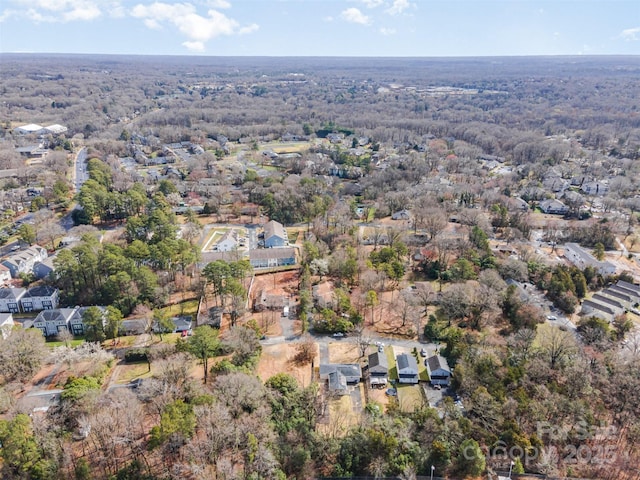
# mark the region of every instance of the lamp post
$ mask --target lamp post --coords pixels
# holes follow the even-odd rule
[[[511,480],[512,469],[514,465],[514,461],[511,461],[510,464],[509,474],[508,478]]]
[[[431,468],[430,480],[433,480],[433,476],[435,468],[436,467],[432,465]]]

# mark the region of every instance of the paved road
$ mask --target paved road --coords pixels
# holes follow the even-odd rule
[[[87,163],[87,150],[84,146],[78,153],[75,158],[74,163],[74,180],[75,192],[77,193],[85,182],[88,180]]]

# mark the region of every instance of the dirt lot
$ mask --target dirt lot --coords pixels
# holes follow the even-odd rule
[[[305,387],[311,384],[311,364],[301,366],[297,364],[293,360],[296,354],[296,344],[281,344],[275,345],[264,346],[262,352],[260,360],[258,364],[257,371],[258,376],[264,381],[278,373],[284,372],[289,374],[296,378],[300,386]],[[316,349],[315,365],[318,365],[318,353]]]
[[[360,351],[356,344],[338,342],[334,342],[328,344],[329,354],[329,363],[361,363]]]

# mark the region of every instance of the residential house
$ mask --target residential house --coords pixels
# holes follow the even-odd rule
[[[396,359],[399,383],[404,384],[417,384],[419,381],[418,367],[416,359],[411,355],[405,353],[397,355]]]
[[[581,191],[588,195],[602,196],[606,195],[609,191],[609,186],[607,183],[596,181],[592,182],[587,182],[583,183],[580,187]]]
[[[46,128],[37,124],[29,124],[14,128],[13,131],[15,134],[22,135],[43,135],[47,133]]]
[[[556,199],[547,199],[540,202],[539,206],[543,213],[550,214],[564,215],[568,213],[569,209],[564,203]]]
[[[295,248],[271,248],[269,249],[263,249],[251,250],[249,253],[249,259],[252,267],[257,269],[262,268],[269,268],[283,266],[296,265],[296,253]]]
[[[230,229],[223,234],[221,239],[217,242],[216,247],[218,251],[223,252],[232,251],[237,249],[239,244],[238,241],[238,232],[234,229]]]
[[[48,255],[46,249],[37,245],[32,245],[32,246],[17,252],[3,260],[1,263],[9,269],[12,277],[16,278],[23,273],[28,274],[33,273],[33,267],[37,262],[41,262],[46,259]]]
[[[145,333],[149,331],[150,325],[150,320],[147,318],[136,318],[132,319],[131,318],[123,320],[120,326],[119,333],[121,335],[140,335]]]
[[[59,290],[51,286],[38,286],[29,289],[22,298],[21,301],[22,311],[27,312],[43,310],[50,310],[58,307],[59,295]]]
[[[439,355],[433,355],[427,359],[426,364],[430,379],[431,385],[436,385],[449,386],[451,375],[451,370],[446,359]]]
[[[605,320],[611,322],[617,314],[615,309],[609,307],[593,301],[589,300],[583,300],[580,315],[583,316],[594,316]]]
[[[369,355],[368,360],[369,375],[371,387],[378,386],[386,386],[388,379],[388,362],[386,354],[384,351],[378,351]]]
[[[332,309],[336,306],[336,300],[333,289],[333,283],[326,281],[312,286],[312,298],[314,303],[318,308],[323,309],[327,308]]]
[[[5,340],[10,334],[15,324],[14,322],[12,313],[0,313],[0,333]]]
[[[5,265],[0,264],[0,286],[8,285],[11,280],[11,273],[8,267],[4,266]]]
[[[279,292],[274,292],[265,290],[261,290],[255,298],[253,307],[254,311],[258,312],[266,310],[279,310],[283,309],[286,304],[287,306],[287,299],[284,295]]]
[[[49,257],[40,262],[36,262],[33,267],[33,272],[34,276],[38,279],[43,279],[48,277],[55,272],[55,267],[53,261],[55,257]]]
[[[351,389],[349,388],[360,382],[362,375],[360,364],[321,364],[319,370],[320,378],[328,382],[328,389],[331,394],[344,395],[349,393]]]
[[[288,237],[287,233],[282,224],[277,221],[271,220],[264,225],[264,247],[267,248],[280,247],[284,247],[288,246]]]
[[[84,332],[84,325],[82,322],[82,317],[79,312],[79,308],[64,308],[49,310],[44,310],[39,313],[33,323],[33,327],[41,330],[45,336],[54,336],[65,330],[70,332],[75,335],[82,335]]]
[[[21,310],[21,303],[20,305],[21,298],[26,294],[26,289],[22,288],[2,288],[0,291],[0,312],[7,313],[19,313]]]
[[[604,275],[613,275],[616,271],[616,266],[610,262],[606,261],[600,261],[595,258],[576,243],[568,243],[564,245],[564,256],[574,265],[581,269],[583,269],[589,266],[594,267],[599,274]]]
[[[638,285],[621,280],[619,280],[616,285],[623,288],[630,290],[635,291],[637,296],[640,297],[640,285]]]
[[[394,212],[391,216],[392,220],[410,220],[411,218],[411,214],[409,210],[405,209],[402,210]]]

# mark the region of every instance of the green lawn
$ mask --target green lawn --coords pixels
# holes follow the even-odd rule
[[[398,402],[401,410],[407,412],[415,411],[425,405],[425,400],[423,390],[420,385],[414,385],[400,384],[396,385]]]
[[[74,339],[68,342],[59,341],[55,340],[47,340],[46,345],[50,348],[52,349],[56,347],[64,346],[68,344],[71,348],[75,347],[85,342],[84,338],[74,338]]]
[[[142,378],[146,378],[151,376],[149,369],[148,363],[144,362],[122,366],[117,381],[118,384],[127,384],[137,379]]]
[[[198,299],[191,299],[163,308],[162,310],[167,312],[171,316],[177,316],[190,315],[194,318],[197,313],[198,305]]]
[[[385,354],[386,354],[389,367],[388,374],[388,380],[398,380],[398,374],[396,361],[394,352],[392,346],[386,346],[385,349]]]
[[[427,368],[424,363],[425,359],[424,357],[418,356],[417,359],[419,375],[419,379],[422,381],[429,381],[430,379]]]

